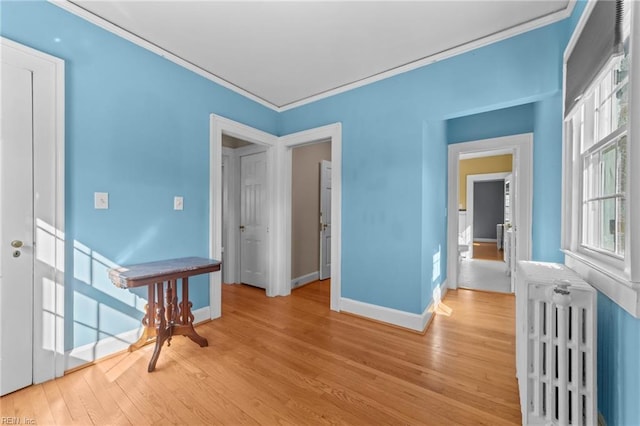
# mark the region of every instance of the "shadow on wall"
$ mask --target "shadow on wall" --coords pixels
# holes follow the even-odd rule
[[[72,301],[73,323],[71,330],[72,335],[67,337],[67,341],[73,341],[73,349],[67,352],[66,370],[88,363],[117,351],[125,349],[138,338],[142,330],[141,321],[147,301],[141,294],[146,288],[125,291],[113,285],[108,276],[108,270],[121,266],[78,241],[73,241],[73,290]]]

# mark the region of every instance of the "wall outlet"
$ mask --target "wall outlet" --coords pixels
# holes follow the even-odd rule
[[[108,209],[108,193],[104,192],[95,192],[94,195],[94,208],[97,209]]]
[[[175,196],[174,199],[174,210],[183,210],[183,197],[181,196]]]

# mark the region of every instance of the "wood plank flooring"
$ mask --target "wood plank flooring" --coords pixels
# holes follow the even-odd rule
[[[503,250],[498,250],[496,242],[473,242],[473,259],[491,260],[495,260],[504,261],[504,254]]]
[[[34,419],[37,425],[170,424],[270,425],[274,424],[431,425],[520,425],[520,412],[515,374],[514,336],[514,296],[461,290],[449,292],[442,308],[424,336],[329,310],[329,281],[313,283],[293,291],[291,298],[267,298],[262,290],[241,285],[223,286],[223,317],[198,327],[198,332],[209,340],[210,347],[201,348],[182,336],[175,337],[170,347],[164,347],[154,373],[145,371],[154,346],[149,345],[136,352],[121,354],[55,380],[10,394],[0,399],[0,416]]]

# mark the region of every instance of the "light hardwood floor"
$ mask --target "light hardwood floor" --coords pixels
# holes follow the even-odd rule
[[[473,242],[473,259],[493,260],[504,261],[504,254],[503,250],[498,250],[496,242]]]
[[[29,387],[0,399],[0,416],[34,419],[38,425],[57,424],[177,424],[184,425],[207,424],[343,424],[366,425],[388,424],[433,425],[468,424],[506,425],[521,424],[514,362],[514,296],[461,290],[448,292],[441,314],[437,314],[425,336],[329,310],[329,282],[311,283],[294,291],[290,298],[267,298],[261,290],[241,285],[223,286],[223,317],[197,327],[198,332],[209,340],[210,347],[201,348],[182,336],[174,338],[171,347],[164,347],[154,373],[145,371],[153,348],[150,344],[137,352],[121,354],[53,381]]]

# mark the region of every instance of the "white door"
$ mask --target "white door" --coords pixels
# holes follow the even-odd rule
[[[330,161],[323,160],[321,164],[320,187],[320,265],[319,278],[323,280],[331,277],[331,173],[332,173]]]
[[[1,76],[0,162],[0,395],[5,394],[32,384],[33,380],[33,241],[33,134],[32,130],[33,116],[33,76],[30,70],[13,66],[3,61],[0,72]]]
[[[510,260],[509,265],[509,273],[511,277],[511,291],[515,293],[515,273],[518,260],[529,260],[527,259],[518,259],[517,247],[518,231],[517,215],[516,212],[520,207],[518,204],[518,195],[516,189],[517,187],[518,171],[514,166],[514,172],[509,177],[509,192],[508,197],[509,201],[509,226],[511,230],[510,243],[511,244],[509,256]]]
[[[267,223],[266,152],[240,156],[240,179],[241,183],[240,194],[240,258],[241,282],[247,284],[266,289],[267,279]]]

